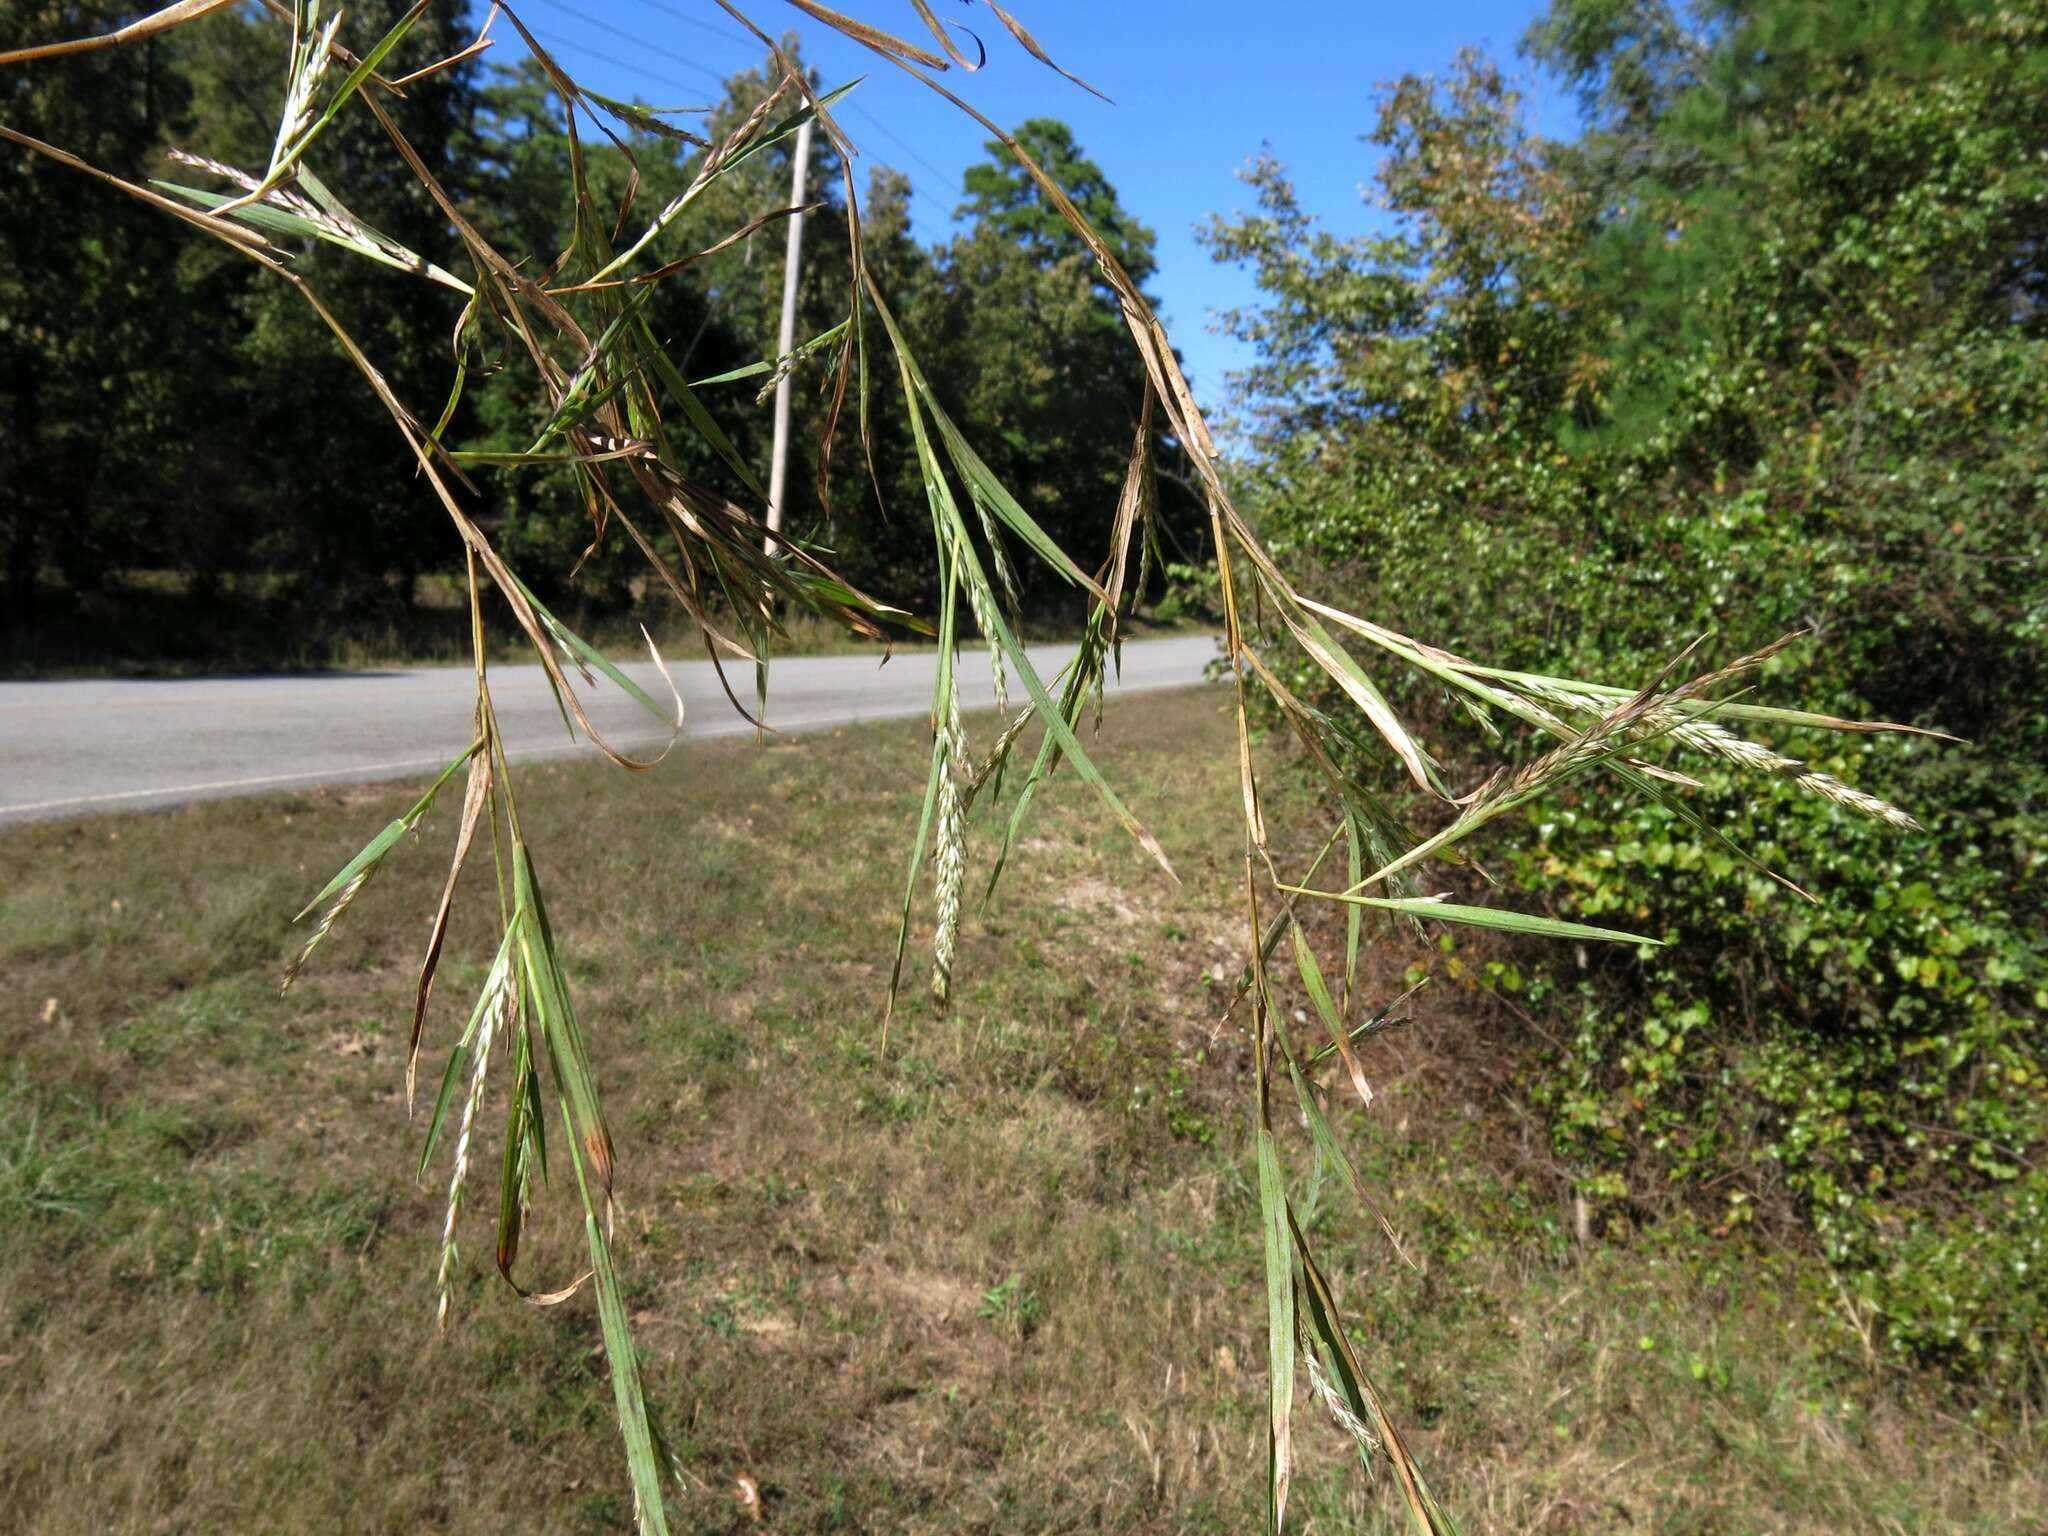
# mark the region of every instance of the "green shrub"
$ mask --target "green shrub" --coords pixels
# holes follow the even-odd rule
[[[1811,1234],[1872,1348],[2008,1388],[2042,1384],[2048,1293],[2040,1265],[2048,854],[2048,586],[2039,533],[2048,501],[2048,165],[2040,154],[2048,23],[1976,6],[1886,9],[1885,25],[1833,31],[1801,0],[1772,0],[1663,60],[1654,92],[1617,98],[1627,36],[1573,0],[1559,0],[1535,43],[1588,90],[1589,131],[1571,146],[1530,140],[1497,73],[1468,57],[1445,83],[1403,80],[1386,95],[1377,133],[1394,235],[1345,242],[1314,230],[1273,162],[1255,168],[1261,213],[1213,231],[1221,256],[1254,261],[1270,303],[1245,329],[1261,350],[1250,380],[1252,457],[1238,470],[1277,550],[1318,567],[1332,601],[1462,654],[1634,687],[1704,633],[1722,658],[1809,631],[1764,668],[1770,695],[1831,713],[1953,731],[1968,744],[1770,743],[1921,815],[1924,836],[1853,817],[1783,778],[1758,785],[1711,774],[1659,804],[1595,779],[1529,803],[1481,859],[1526,904],[1674,941],[1637,955],[1491,946],[1460,974],[1513,998],[1527,1018],[1522,1081],[1583,1193],[1642,1216],[1678,1197],[1722,1221]],[[1432,748],[1473,770],[1516,721],[1486,720],[1389,675],[1396,710],[1433,722]],[[1347,706],[1301,666],[1286,681],[1333,715]],[[1778,871],[1820,899],[1810,906],[1757,867]]]
[[[1532,806],[1508,844],[1513,882],[1562,912],[1619,918],[1675,942],[1640,962],[1598,956],[1568,984],[1537,954],[1529,968],[1556,992],[1564,1045],[1532,1055],[1527,1091],[1549,1114],[1557,1153],[1594,1188],[1616,1193],[1663,1185],[1720,1206],[1729,1225],[1785,1210],[1802,1215],[1831,1261],[1884,1321],[1887,1343],[1901,1355],[2011,1374],[2039,1367],[2048,1295],[2041,1276],[2038,1154],[2048,1099],[2039,1046],[2039,1015],[2048,1002],[2048,951],[2040,938],[2038,889],[2016,904],[2007,863],[1982,845],[2001,836],[2037,848],[2048,828],[2037,814],[1986,828],[1964,813],[1937,817],[1927,843],[1908,843],[1789,787],[1761,797],[1712,782],[1691,807],[1729,837],[1826,898],[1810,907],[1699,835],[1669,809],[1603,793]]]

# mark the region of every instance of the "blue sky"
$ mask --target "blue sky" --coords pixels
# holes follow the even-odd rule
[[[1111,106],[1071,85],[1017,47],[984,6],[929,0],[935,13],[971,27],[988,45],[987,68],[943,77],[964,98],[1006,128],[1034,114],[1065,119],[1132,211],[1157,231],[1160,270],[1153,287],[1202,398],[1217,400],[1224,371],[1245,360],[1236,344],[1211,332],[1210,312],[1247,302],[1256,294],[1247,275],[1212,261],[1192,233],[1212,213],[1230,213],[1251,201],[1236,172],[1265,143],[1290,167],[1303,205],[1340,233],[1365,232],[1375,218],[1358,191],[1371,178],[1375,149],[1359,138],[1371,125],[1374,86],[1403,72],[1440,70],[1466,44],[1481,45],[1519,73],[1528,71],[1513,49],[1541,0],[1449,0],[1433,5],[1367,0],[1182,0],[1174,5],[1129,0],[1007,0],[1007,8],[1057,60],[1116,99]],[[708,103],[723,75],[757,62],[760,50],[711,0],[521,0],[520,16],[578,79],[602,92],[667,105]],[[932,243],[949,233],[964,168],[983,157],[983,131],[913,79],[778,0],[740,6],[770,32],[793,28],[829,84],[867,75],[838,116],[864,155],[901,169],[914,182],[913,219],[921,239]],[[909,38],[930,41],[908,0],[837,0],[836,8]],[[1529,79],[1533,121],[1547,132],[1567,132],[1572,112],[1553,85]],[[506,63],[521,44],[507,27],[496,53]]]

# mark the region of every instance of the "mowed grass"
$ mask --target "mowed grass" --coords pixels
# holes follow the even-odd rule
[[[1249,1061],[1220,1004],[1242,951],[1231,729],[1221,693],[1199,690],[1112,704],[1099,758],[1172,852],[1185,883],[1170,888],[1068,779],[1045,795],[993,915],[966,925],[954,1012],[930,1004],[921,967],[882,1055],[879,1023],[903,863],[929,749],[920,723],[682,751],[648,781],[592,766],[525,769],[517,783],[621,1150],[620,1260],[656,1404],[696,1485],[674,1507],[681,1531],[750,1529],[733,1493],[741,1473],[758,1482],[773,1532],[1235,1532],[1255,1528],[1265,1465],[1261,1262],[1247,1132]],[[276,997],[293,911],[417,789],[376,787],[29,829],[0,836],[0,1531],[623,1531],[632,1517],[591,1301],[531,1309],[490,1272],[491,1145],[472,1195],[452,1329],[432,1326],[446,1161],[418,1188],[401,1076],[412,984],[451,837],[452,799],[364,893],[291,998]],[[1817,1308],[1807,1262],[1687,1228],[1581,1250],[1535,1133],[1513,1112],[1476,998],[1443,985],[1366,1056],[1382,1096],[1366,1114],[1323,1085],[1364,1177],[1387,1197],[1416,1268],[1327,1187],[1313,1218],[1367,1360],[1467,1532],[2039,1531],[2048,1488],[2030,1431],[1983,1427],[1930,1385],[1867,1376],[1852,1331]],[[1393,1533],[1405,1519],[1303,1395],[1295,1528]],[[489,960],[495,897],[480,861],[449,944],[430,1027],[427,1086]],[[579,1272],[571,1193],[555,1191],[521,1261],[525,1284],[558,1286]],[[1369,997],[1392,997],[1427,942],[1389,931],[1368,952]],[[1290,1111],[1288,1155],[1305,1180],[1308,1146]],[[973,852],[984,868],[996,825],[981,807]]]

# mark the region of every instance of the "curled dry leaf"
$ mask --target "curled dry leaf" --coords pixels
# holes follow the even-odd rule
[[[762,1519],[762,1496],[760,1488],[756,1480],[743,1471],[735,1477],[735,1500],[748,1520],[757,1522]]]

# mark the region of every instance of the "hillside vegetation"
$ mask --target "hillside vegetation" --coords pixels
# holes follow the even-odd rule
[[[2048,843],[2048,579],[2043,557],[2048,458],[2048,19],[2038,8],[1906,0],[1852,7],[1802,0],[1670,6],[1557,0],[1525,46],[1579,89],[1589,127],[1570,144],[1535,139],[1501,68],[1478,55],[1386,89],[1370,138],[1386,152],[1376,184],[1392,233],[1338,240],[1299,210],[1282,165],[1255,165],[1256,213],[1212,227],[1218,258],[1252,262],[1266,299],[1234,322],[1260,349],[1241,404],[1252,450],[1241,480],[1276,547],[1315,566],[1332,601],[1491,664],[1641,685],[1702,634],[1724,655],[1807,632],[1765,668],[1768,691],[1834,714],[1909,722],[1964,737],[1863,752],[1856,737],[1775,740],[1781,754],[1914,809],[1926,832],[1906,835],[1801,787],[1795,762],[1763,782],[1712,771],[1675,808],[1583,786],[1532,801],[1480,860],[1517,898],[1676,940],[1654,955],[1489,950],[1470,975],[1528,1021],[1508,1044],[1554,1154],[1606,1229],[1671,1215],[1817,1245],[1834,1268],[1836,1304],[1884,1359],[1930,1363],[2001,1393],[2038,1394],[2048,1336],[2048,1202],[2043,859]],[[1390,685],[1447,757],[1479,761],[1510,721],[1471,715],[1407,674]],[[1297,663],[1288,677],[1326,703],[1335,690]],[[1815,907],[1767,877],[1751,857],[1821,898]]]

